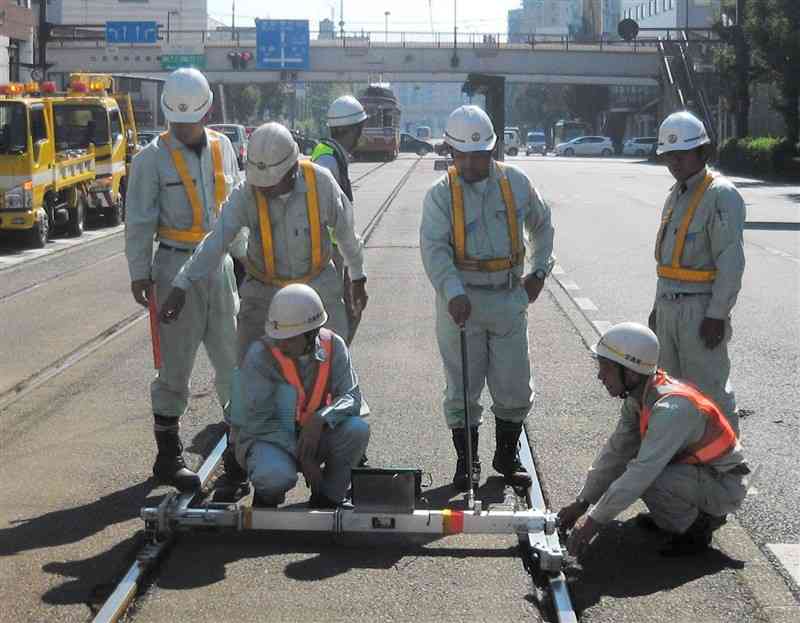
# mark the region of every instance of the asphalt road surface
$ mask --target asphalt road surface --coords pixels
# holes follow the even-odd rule
[[[153,374],[147,322],[131,298],[121,233],[110,232],[68,245],[53,243],[43,252],[0,249],[0,313],[3,341],[0,363],[0,490],[0,621],[86,621],[131,562],[141,539],[140,507],[155,505],[164,493],[149,478],[154,453],[148,387]],[[636,507],[606,529],[586,559],[569,562],[567,573],[576,610],[584,621],[795,621],[800,618],[792,562],[799,541],[796,391],[800,350],[798,335],[800,240],[787,224],[800,222],[800,188],[742,184],[751,221],[784,224],[746,232],[747,274],[734,316],[733,377],[740,406],[751,414],[742,421],[744,444],[761,470],[743,509],[720,531],[716,551],[692,561],[665,561],[656,554],[658,544],[628,521]],[[522,566],[514,538],[461,536],[432,540],[372,540],[202,534],[181,537],[128,617],[134,621],[363,621],[432,620],[539,621],[550,612]],[[599,326],[628,319],[646,320],[655,288],[652,242],[663,197],[671,183],[666,170],[630,160],[511,158],[530,174],[553,209],[559,270],[530,312],[531,351],[538,397],[527,427],[551,505],[555,510],[574,496],[597,448],[613,426],[619,404],[605,395],[586,347]],[[441,412],[443,377],[433,331],[433,294],[419,259],[418,232],[423,194],[440,173],[433,170],[434,157],[404,157],[390,164],[354,164],[357,228],[370,231],[366,255],[370,301],[352,352],[372,414],[371,464],[421,467],[433,477],[423,503],[438,507],[451,503],[454,454]],[[197,466],[222,432],[208,359],[201,352],[195,370],[190,411],[181,423],[188,461]],[[479,497],[490,503],[501,500],[501,485],[490,468],[494,426],[487,417],[479,446],[485,474]],[[412,175],[388,207],[384,204],[402,177],[416,163]],[[308,492],[299,486],[288,502],[304,503]]]

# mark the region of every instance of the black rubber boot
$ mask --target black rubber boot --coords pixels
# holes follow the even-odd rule
[[[158,453],[153,468],[154,477],[161,483],[170,485],[185,493],[197,491],[201,488],[200,480],[196,473],[186,467],[182,454],[183,448],[179,435],[178,419],[154,415],[155,425],[154,434],[158,449]]]
[[[461,492],[466,492],[469,487],[466,465],[466,446],[465,433],[463,428],[452,429],[452,436],[453,442],[457,455],[457,460],[456,467],[452,482],[455,489]],[[472,483],[473,489],[477,489],[479,485],[481,472],[481,466],[478,454],[478,443],[479,439],[478,428],[471,428],[470,440],[471,438],[473,464],[472,467]]]
[[[693,524],[682,534],[675,535],[669,542],[666,547],[660,550],[660,554],[665,557],[679,557],[699,555],[707,551],[710,547],[712,540],[712,533],[725,522],[725,518],[715,517],[701,512]]]
[[[227,440],[227,446],[222,458],[224,472],[220,477],[215,484],[214,502],[232,503],[236,502],[249,493],[248,477],[247,473],[237,461],[235,455],[235,448],[230,439],[230,431],[226,432]]]
[[[516,487],[528,488],[532,482],[531,477],[520,462],[518,452],[518,442],[522,429],[522,423],[514,423],[495,418],[496,426],[496,448],[492,464],[493,468],[504,476],[506,484]]]

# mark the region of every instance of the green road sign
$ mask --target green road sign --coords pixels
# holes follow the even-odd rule
[[[161,67],[165,70],[172,70],[184,67],[193,67],[199,69],[206,69],[206,58],[204,54],[166,54],[161,56]]]

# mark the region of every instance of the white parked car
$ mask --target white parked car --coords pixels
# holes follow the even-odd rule
[[[556,155],[568,157],[575,156],[611,156],[614,152],[614,147],[610,138],[599,136],[583,136],[574,139],[565,143],[558,144],[555,148]]]
[[[523,147],[518,128],[512,127],[507,127],[504,131],[504,150],[506,155],[513,156],[517,156]]]
[[[247,152],[248,138],[245,126],[237,124],[213,124],[208,127],[218,132],[225,134],[230,140],[237,156],[238,165],[240,170],[243,169],[247,158]]]
[[[623,147],[623,155],[630,156],[648,156],[657,142],[657,137],[636,137],[626,140]]]

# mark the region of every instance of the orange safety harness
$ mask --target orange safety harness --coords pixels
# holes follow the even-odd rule
[[[322,232],[316,175],[312,164],[306,160],[299,163],[307,188],[306,202],[311,242],[311,267],[309,273],[303,276],[295,278],[284,278],[276,276],[274,249],[268,199],[260,192],[253,190],[256,199],[264,262],[265,272],[261,272],[249,260],[244,262],[248,273],[265,284],[283,286],[295,283],[308,283],[319,275],[330,261],[322,258]]]
[[[661,264],[661,248],[666,230],[671,219],[674,207],[674,202],[669,208],[662,221],[658,232],[655,253],[658,276],[679,281],[698,283],[715,281],[717,270],[702,270],[685,268],[681,266],[681,260],[689,227],[706,191],[713,181],[715,176],[708,171],[706,176],[693,193],[686,213],[679,227],[677,234],[670,265]]]
[[[169,151],[174,165],[185,191],[193,213],[192,226],[188,230],[163,227],[159,227],[158,234],[160,239],[166,239],[178,242],[198,244],[208,232],[203,227],[203,205],[194,182],[189,173],[185,159],[179,149],[173,148],[169,132],[165,132],[160,135],[160,139]],[[207,130],[208,134],[213,166],[215,198],[214,214],[218,215],[222,205],[227,197],[227,186],[225,181],[220,134],[211,130]]]
[[[323,328],[319,332],[319,339],[325,354],[325,359],[319,363],[316,377],[311,395],[308,396],[293,360],[287,357],[275,346],[270,347],[271,353],[279,365],[284,379],[297,391],[296,414],[296,421],[302,428],[323,404],[331,405],[332,398],[328,389],[330,374],[333,347],[332,332]]]
[[[494,163],[500,175],[499,182],[506,210],[511,252],[509,257],[480,260],[467,257],[466,252],[466,231],[464,209],[463,191],[458,179],[457,167],[452,166],[448,168],[448,173],[451,196],[452,212],[452,226],[456,267],[464,271],[496,272],[508,270],[523,264],[525,255],[520,236],[515,203],[509,180],[502,165]]]
[[[672,458],[671,463],[696,464],[707,464],[723,456],[736,446],[736,435],[719,407],[691,384],[671,378],[660,368],[649,382],[644,393],[645,398],[651,390],[658,395],[651,405],[664,397],[673,395],[687,398],[706,418],[706,427],[701,439]],[[643,400],[640,416],[640,434],[643,440],[647,431],[653,406],[646,406]]]

